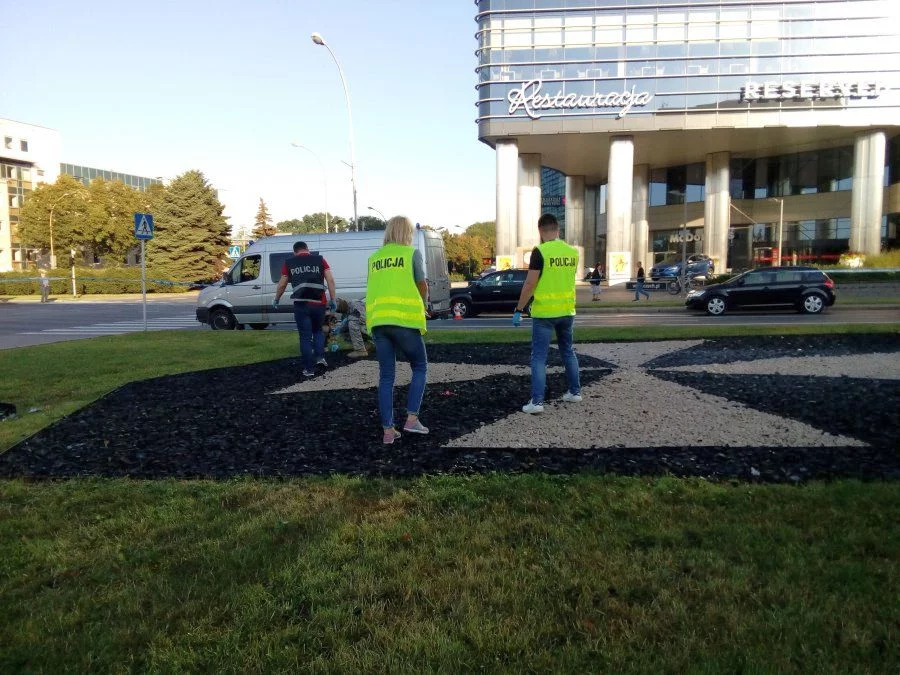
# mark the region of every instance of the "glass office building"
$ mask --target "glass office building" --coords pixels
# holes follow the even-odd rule
[[[771,263],[830,262],[847,249],[871,253],[896,244],[900,204],[900,3],[884,0],[710,2],[659,0],[481,0],[477,4],[479,138],[496,149],[498,254],[519,255],[535,243],[534,213],[541,210],[542,191],[533,188],[565,176],[564,220],[566,240],[584,248],[586,261],[618,252],[646,262],[679,252],[686,238],[690,250],[713,255],[720,269]]]
[[[69,175],[78,179],[87,187],[93,179],[99,179],[106,181],[119,181],[133,188],[143,192],[147,190],[151,184],[162,184],[162,180],[121,173],[113,171],[62,163],[60,166],[60,174],[64,174]]]

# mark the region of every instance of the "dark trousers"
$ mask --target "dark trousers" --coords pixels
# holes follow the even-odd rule
[[[294,302],[294,315],[299,335],[300,351],[303,369],[313,373],[316,360],[324,358],[325,339],[322,329],[325,313],[325,306],[318,304],[313,304],[306,302]]]

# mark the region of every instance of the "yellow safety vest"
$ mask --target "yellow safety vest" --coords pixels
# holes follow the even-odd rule
[[[537,247],[543,258],[543,269],[534,293],[531,314],[533,318],[552,318],[575,315],[575,278],[578,267],[578,251],[564,242],[557,239],[542,244]]]
[[[366,302],[366,322],[367,330],[370,335],[373,327],[387,325],[418,329],[422,334],[426,334],[425,306],[414,279],[413,270],[413,261],[414,247],[391,243],[385,245],[369,257]]]

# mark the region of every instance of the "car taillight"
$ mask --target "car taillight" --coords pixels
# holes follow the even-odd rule
[[[835,285],[832,279],[826,279],[825,284],[826,288],[833,289]]]

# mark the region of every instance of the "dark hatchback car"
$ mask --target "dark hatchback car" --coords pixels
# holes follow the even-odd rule
[[[461,316],[472,316],[481,312],[501,311],[510,312],[514,310],[517,303],[527,275],[527,270],[507,270],[490,273],[479,279],[471,282],[467,287],[451,289],[450,294],[450,307],[453,315],[458,311]]]
[[[813,267],[772,267],[748,271],[725,282],[690,291],[686,300],[686,306],[691,309],[703,310],[712,315],[721,315],[727,310],[745,307],[772,307],[789,306],[806,313],[815,314],[834,304],[836,298],[834,282],[823,272]]]

